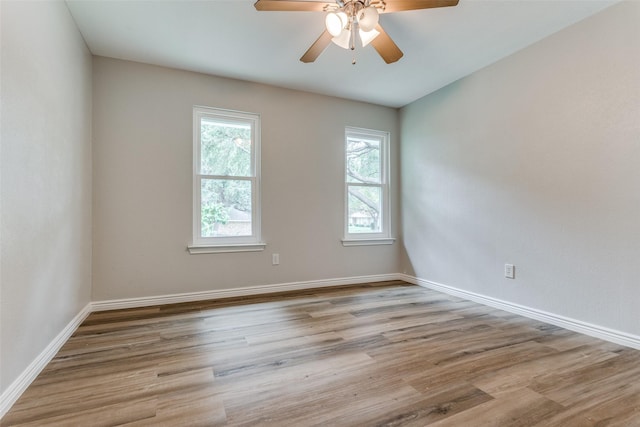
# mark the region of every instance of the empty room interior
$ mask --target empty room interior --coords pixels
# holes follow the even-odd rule
[[[0,165],[0,425],[125,426],[265,425],[278,426],[640,426],[640,0],[346,0],[340,1],[228,0],[58,0],[36,1],[0,0]]]

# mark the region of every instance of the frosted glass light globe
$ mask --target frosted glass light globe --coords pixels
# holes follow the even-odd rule
[[[348,21],[348,17],[344,12],[340,12],[336,13],[330,12],[332,13],[328,13],[325,19],[325,23],[327,31],[334,37],[337,37],[342,31],[345,27]]]
[[[360,27],[359,32],[359,33],[361,41],[363,47],[365,47],[379,35],[380,35],[380,32],[375,29],[372,30],[367,32],[363,31]]]
[[[363,9],[358,12],[358,22],[359,26],[363,31],[368,32],[374,29],[378,23],[379,19],[379,16],[377,8],[373,6],[368,7]]]
[[[332,42],[337,45],[344,49],[350,49],[350,47],[351,31],[345,29],[337,36],[332,38]]]

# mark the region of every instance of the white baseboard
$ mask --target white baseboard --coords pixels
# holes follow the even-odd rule
[[[75,331],[91,312],[92,308],[90,303],[88,303],[30,364],[21,374],[0,396],[0,419],[4,416],[27,388],[35,379],[46,366]]]
[[[361,276],[333,279],[318,280],[267,285],[186,293],[112,300],[96,301],[92,303],[92,311],[100,311],[141,307],[218,299],[284,292],[298,290],[304,290],[340,286],[345,286],[363,283],[388,281],[393,280],[404,280],[399,278],[397,273],[390,274]]]
[[[451,295],[459,297],[526,317],[555,325],[560,327],[604,340],[637,349],[640,349],[640,336],[630,334],[555,314],[505,301],[431,281],[404,274],[398,274],[397,278],[404,281]]]

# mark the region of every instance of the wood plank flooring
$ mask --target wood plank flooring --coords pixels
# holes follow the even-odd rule
[[[315,426],[640,426],[640,352],[402,282],[385,282],[357,286],[229,300],[213,301],[92,313],[2,420],[1,426],[215,426]]]

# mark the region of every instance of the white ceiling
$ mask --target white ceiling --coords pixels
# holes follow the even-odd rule
[[[331,44],[315,63],[305,64],[298,60],[324,29],[324,15],[317,12],[256,12],[252,0],[67,0],[68,6],[91,52],[96,55],[118,58],[263,83],[396,107],[403,106],[460,78],[488,65],[613,4],[619,0],[462,0],[454,7],[403,12],[381,15],[380,23],[403,51],[405,56],[395,64],[386,65],[371,46],[355,50],[356,65],[351,64],[352,52]]]

